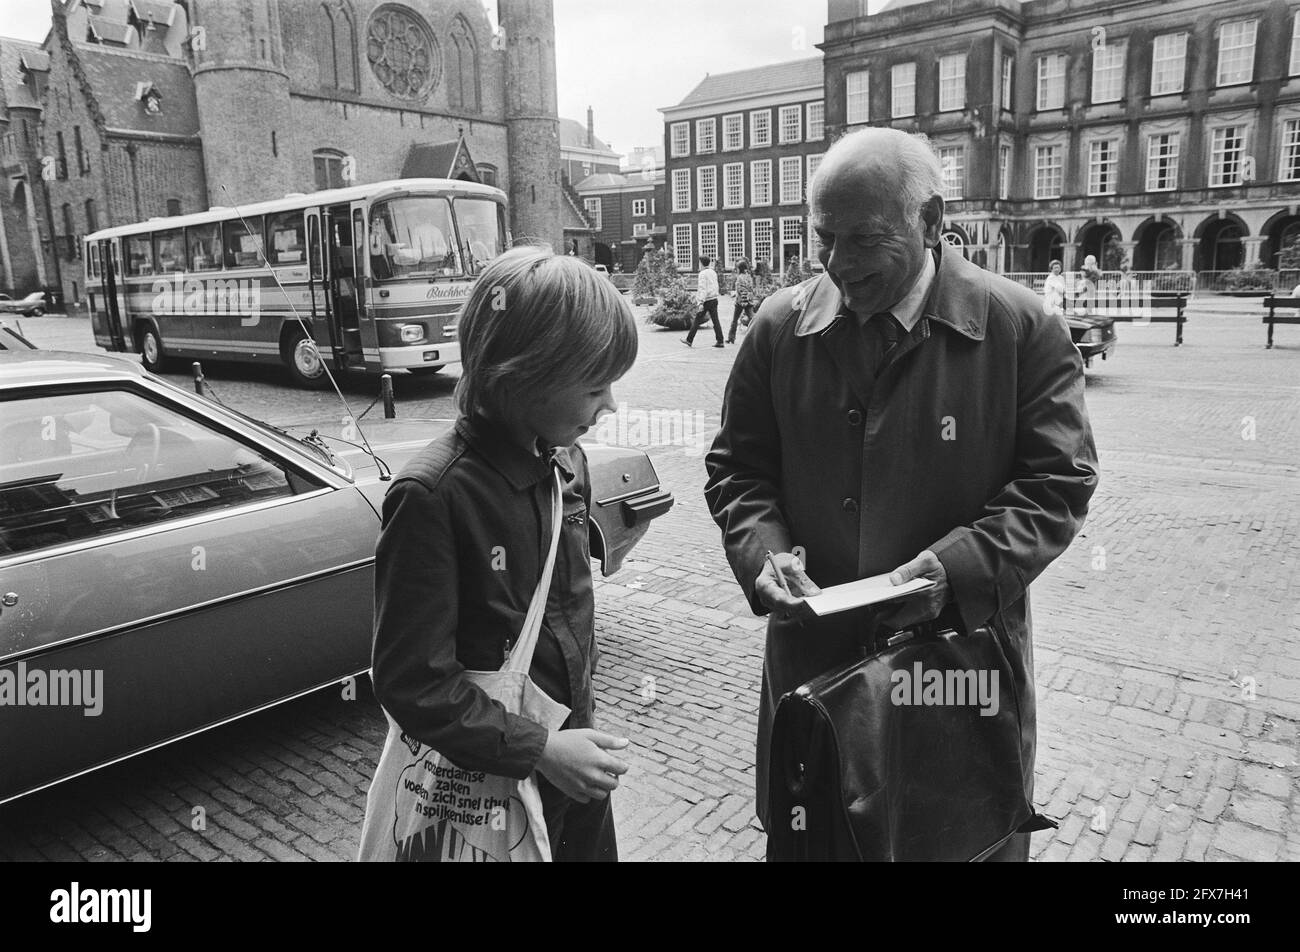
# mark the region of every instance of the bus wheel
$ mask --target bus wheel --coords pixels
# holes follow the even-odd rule
[[[284,359],[291,377],[297,386],[307,389],[325,389],[330,383],[319,353],[315,345],[300,328],[290,334],[285,343],[283,350]]]
[[[144,366],[150,373],[162,373],[166,359],[161,340],[156,329],[151,326],[146,326],[139,331],[138,338],[138,344]]]

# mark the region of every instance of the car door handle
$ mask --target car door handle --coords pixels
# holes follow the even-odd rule
[[[4,613],[2,608],[13,607],[18,604],[18,597],[17,593],[12,592],[8,592],[0,597],[0,614]]]

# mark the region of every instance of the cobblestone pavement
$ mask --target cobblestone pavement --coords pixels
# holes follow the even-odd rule
[[[1032,586],[1039,707],[1038,807],[1061,822],[1060,831],[1035,835],[1032,854],[1039,860],[1300,859],[1297,728],[1300,717],[1300,459],[1300,329],[1280,328],[1276,349],[1265,351],[1258,301],[1210,298],[1194,301],[1182,348],[1172,348],[1173,328],[1120,326],[1118,352],[1089,371],[1088,399],[1104,472],[1087,525],[1072,547]],[[682,411],[682,425],[646,449],[678,505],[650,531],[621,573],[597,584],[602,665],[597,684],[603,726],[633,739],[632,768],[614,799],[624,859],[761,859],[764,841],[752,818],[753,748],[763,624],[748,614],[702,501],[702,448],[714,430],[733,349],[683,348],[676,334],[644,329],[640,362],[615,392],[631,411]],[[383,737],[383,719],[364,686],[353,702],[330,690],[0,808],[0,858],[329,859],[353,855],[368,781]],[[289,389],[276,369],[210,366],[205,371],[224,401],[280,424],[337,415],[331,397]],[[453,377],[398,382],[399,416],[449,418]],[[47,318],[22,322],[29,336],[42,345],[93,349],[84,320]],[[373,381],[346,388],[357,413],[376,396]]]

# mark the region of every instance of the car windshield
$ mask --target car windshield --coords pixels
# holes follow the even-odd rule
[[[317,485],[277,461],[182,414],[133,392],[115,391],[49,395],[4,401],[0,427],[0,556],[75,541],[213,510],[222,510],[306,491]]]
[[[377,281],[398,278],[457,276],[464,273],[456,248],[449,201],[443,198],[431,197],[410,197],[379,202],[372,208],[370,216],[369,249],[372,275]]]

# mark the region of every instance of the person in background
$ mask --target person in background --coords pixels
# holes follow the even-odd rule
[[[1084,287],[1081,295],[1084,313],[1091,313],[1096,304],[1099,284],[1101,277],[1101,271],[1097,259],[1094,255],[1087,255],[1081,269],[1081,275]]]
[[[735,303],[727,343],[735,344],[738,322],[742,328],[747,328],[754,315],[754,284],[748,262],[742,259],[736,266],[737,275],[734,296]]]
[[[1049,266],[1049,273],[1043,287],[1043,308],[1045,313],[1059,315],[1064,315],[1064,304],[1067,287],[1065,279],[1063,275],[1061,262],[1057,260],[1052,260]]]
[[[693,345],[693,339],[706,318],[711,318],[716,337],[715,348],[725,347],[718,311],[719,284],[716,273],[711,266],[711,257],[702,254],[699,258],[701,267],[698,278],[697,298],[701,309],[695,316],[687,336],[681,339],[688,347]]]

